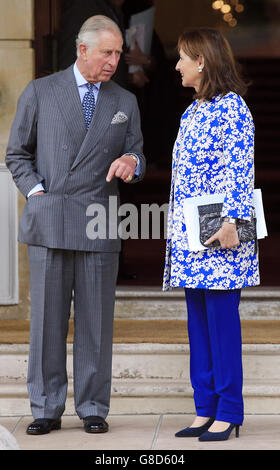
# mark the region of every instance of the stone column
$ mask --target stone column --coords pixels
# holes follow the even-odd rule
[[[5,159],[5,153],[11,125],[15,114],[18,97],[29,81],[34,78],[34,51],[32,47],[32,41],[34,38],[34,9],[33,0],[0,0],[0,61],[1,65],[0,72],[0,163],[2,167]],[[27,258],[27,251],[25,246],[19,245],[19,303],[15,305],[0,305],[0,319],[27,319],[29,315],[29,278]],[[20,215],[25,201],[22,195],[18,194],[18,214]],[[0,214],[0,224],[1,222],[1,212]]]

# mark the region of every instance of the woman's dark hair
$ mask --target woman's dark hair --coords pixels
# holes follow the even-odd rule
[[[231,91],[243,96],[246,92],[248,86],[241,77],[239,65],[234,58],[232,50],[227,40],[220,31],[210,28],[201,28],[197,29],[187,30],[180,35],[178,42],[178,50],[182,49],[191,59],[196,60],[202,55],[204,59],[204,66],[201,79],[200,88],[194,97],[197,98],[211,100],[215,95],[219,94],[224,95]]]

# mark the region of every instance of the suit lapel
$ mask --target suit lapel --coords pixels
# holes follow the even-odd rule
[[[57,100],[58,104],[60,110],[66,125],[74,142],[80,147],[85,138],[87,132],[80,98],[73,71],[73,65],[56,76],[52,83],[53,90]]]
[[[105,82],[101,84],[96,107],[90,127],[87,132],[83,111],[80,98],[73,71],[73,66],[70,66],[68,69],[54,76],[52,83],[52,87],[58,103],[59,108],[72,139],[78,147],[78,153],[72,165],[73,169],[91,151],[92,151],[107,129],[110,124],[115,113],[118,99],[117,95],[113,90],[113,85],[109,82]]]
[[[72,169],[79,164],[80,161],[87,156],[89,152],[93,151],[93,150],[99,141],[103,136],[111,123],[113,117],[116,111],[117,102],[118,98],[116,94],[112,89],[113,88],[110,82],[105,82],[101,84],[101,85],[95,110],[90,127],[89,128],[82,144],[79,152],[74,162],[73,161]]]

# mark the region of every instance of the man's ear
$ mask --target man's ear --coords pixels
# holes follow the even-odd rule
[[[78,47],[79,53],[81,58],[85,60],[86,58],[87,60],[87,53],[88,49],[86,45],[84,43],[80,43]]]

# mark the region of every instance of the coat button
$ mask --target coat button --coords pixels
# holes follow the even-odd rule
[[[68,199],[69,195],[67,194],[65,194],[64,197],[64,199]]]
[[[62,146],[63,150],[67,150],[68,149],[68,145],[65,144]]]
[[[104,148],[104,153],[108,153],[108,148]]]

